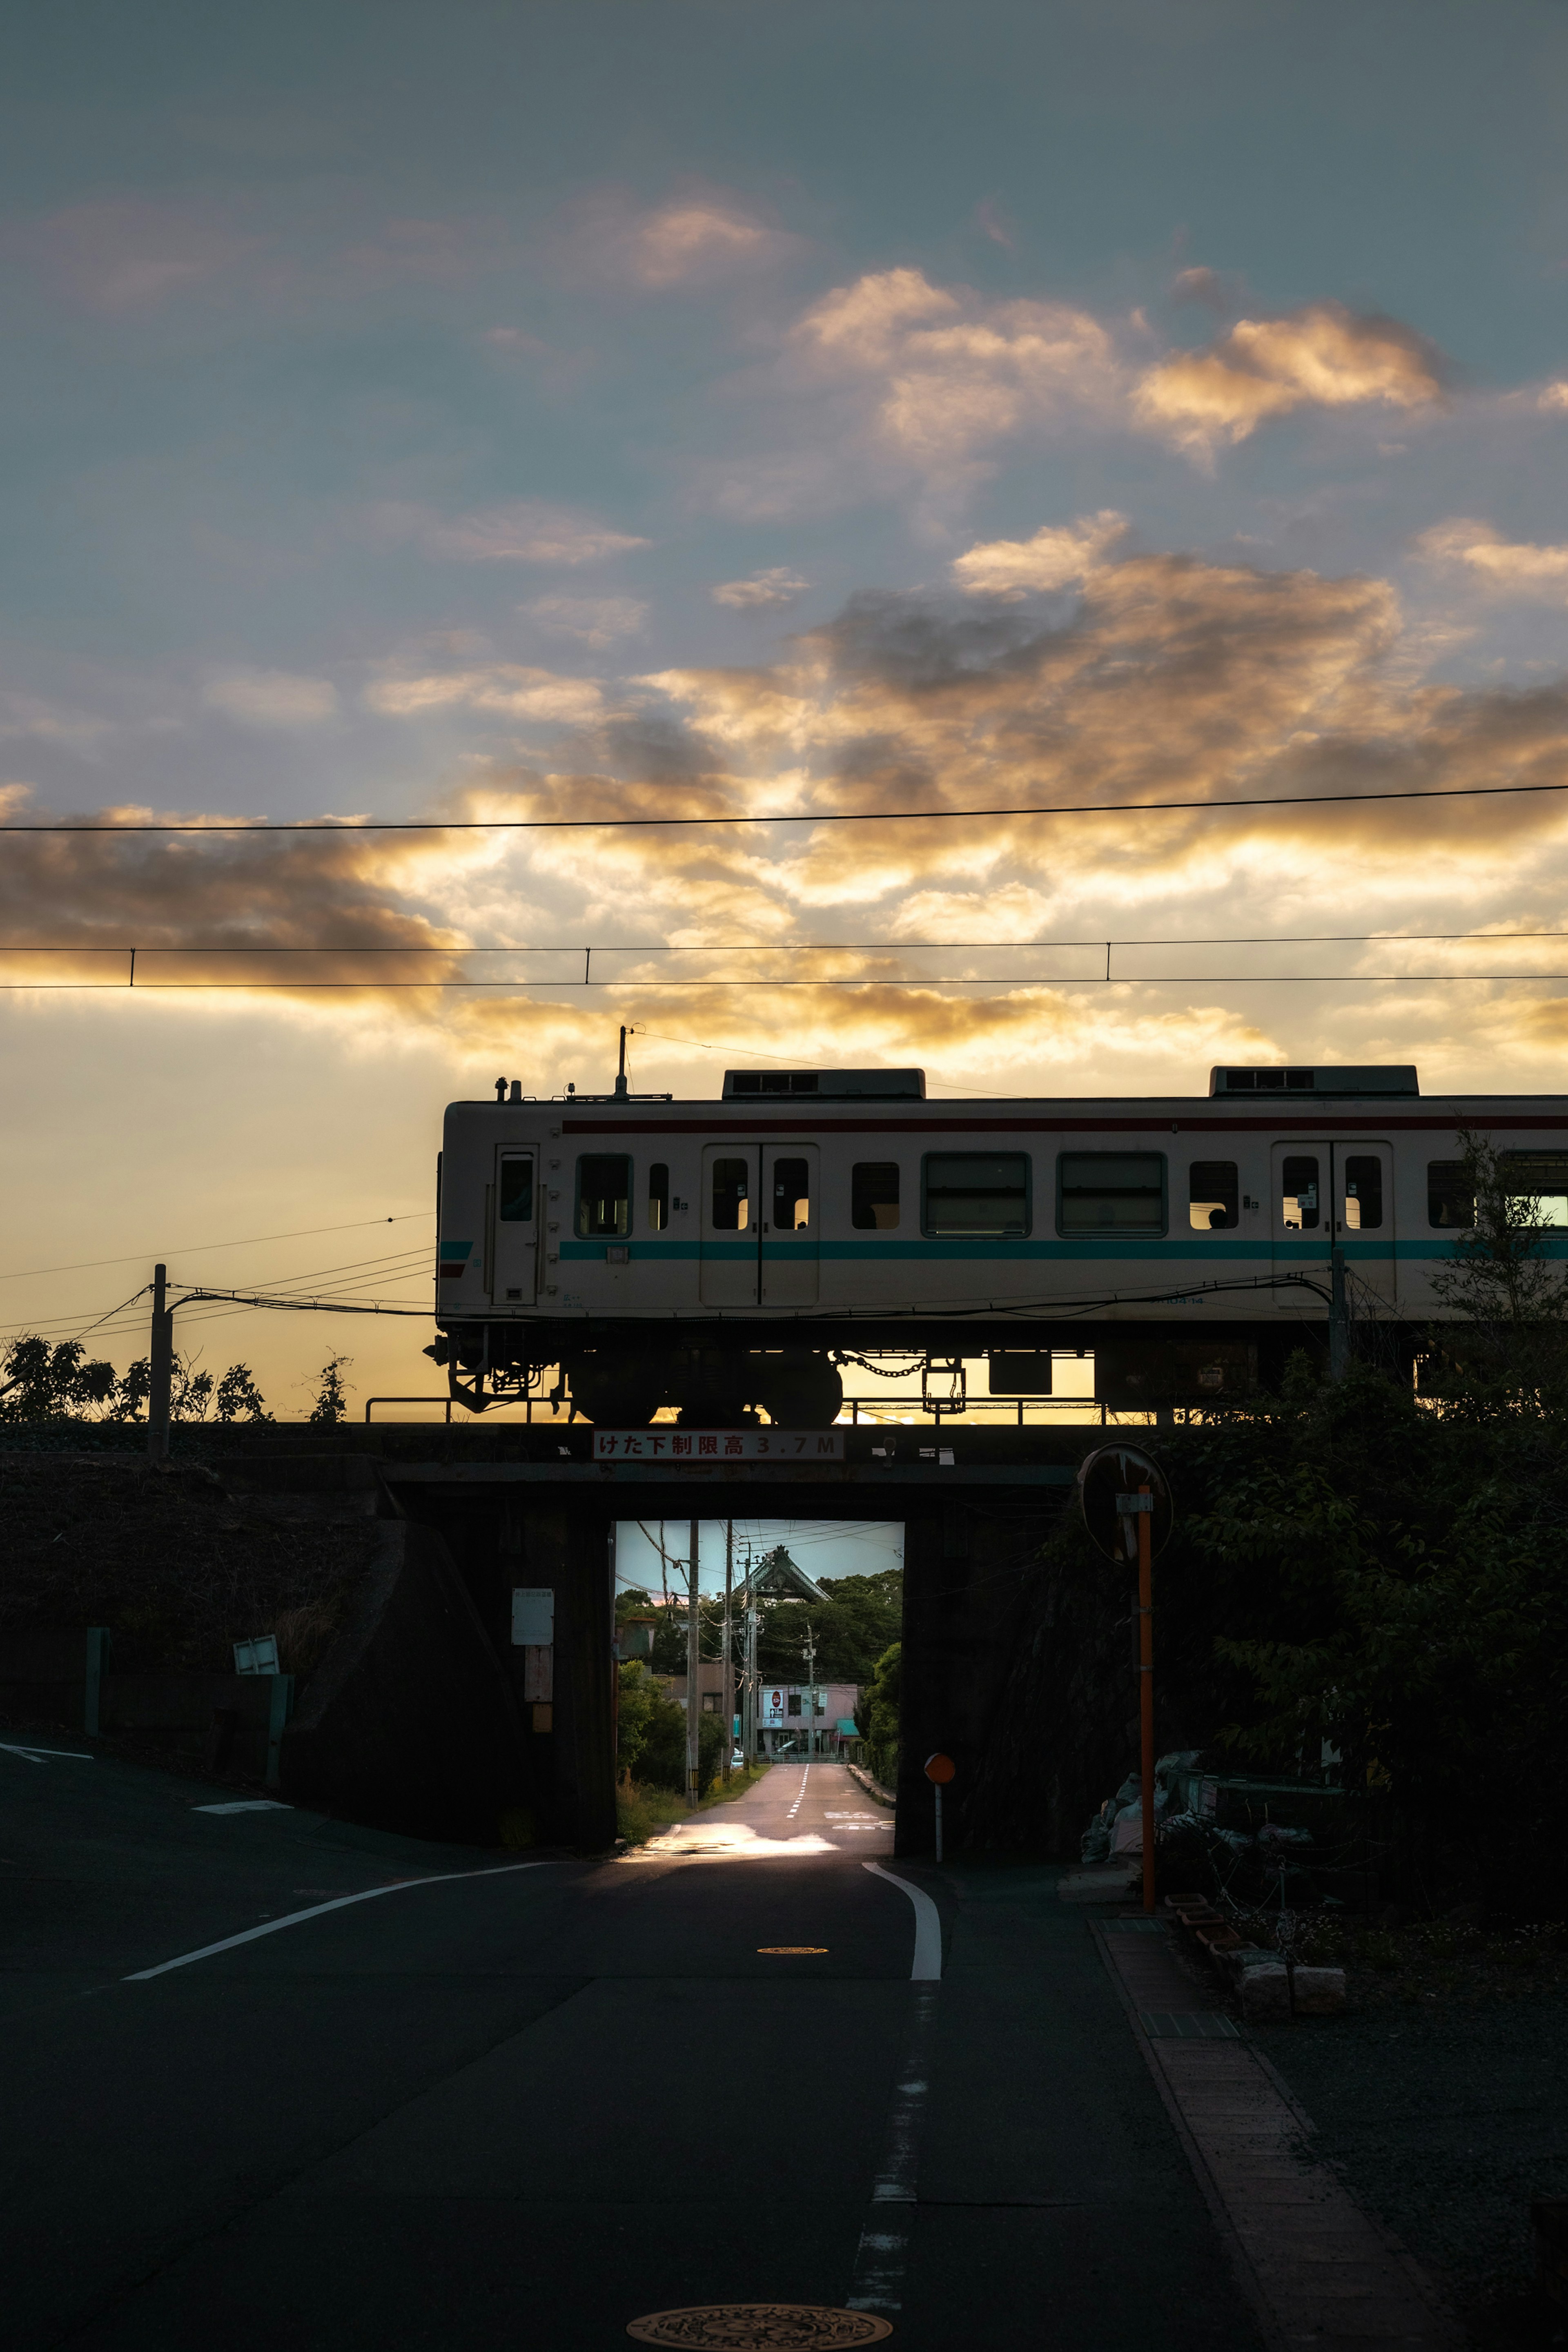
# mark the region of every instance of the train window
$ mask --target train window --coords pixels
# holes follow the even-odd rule
[[[1315,1156],[1291,1155],[1283,1159],[1281,1181],[1281,1222],[1285,1231],[1312,1231],[1320,1227],[1319,1162]]]
[[[773,1165],[772,1223],[774,1233],[800,1232],[808,1229],[810,1220],[809,1164],[805,1158],[781,1158],[774,1159]]]
[[[579,1238],[626,1236],[630,1227],[631,1160],[624,1155],[584,1155],[578,1161],[576,1234]]]
[[[1189,1220],[1193,1231],[1224,1230],[1238,1225],[1238,1175],[1237,1163],[1221,1161],[1192,1162],[1189,1171]]]
[[[1499,1172],[1513,1197],[1533,1202],[1533,1219],[1540,1224],[1552,1227],[1568,1226],[1568,1154],[1523,1151],[1499,1155]]]
[[[745,1157],[716,1158],[712,1163],[711,1222],[715,1231],[750,1231],[749,1177],[752,1162]]]
[[[1345,1160],[1343,1186],[1344,1195],[1342,1222],[1347,1232],[1370,1231],[1382,1227],[1384,1220],[1382,1161],[1376,1155],[1351,1155]]]
[[[1165,1232],[1164,1156],[1157,1153],[1062,1153],[1058,1160],[1058,1231],[1064,1234],[1162,1234]]]
[[[868,1162],[853,1164],[851,1192],[851,1224],[857,1230],[897,1230],[900,1221],[900,1168],[897,1162]]]
[[[1472,1229],[1476,1222],[1476,1205],[1473,1183],[1462,1160],[1440,1160],[1428,1163],[1427,1177],[1428,1223],[1435,1228]]]
[[[924,1233],[931,1236],[1021,1237],[1028,1232],[1028,1161],[1026,1155],[930,1154],[924,1163]]]
[[[534,1214],[534,1168],[532,1158],[503,1157],[500,1161],[498,1215],[501,1222],[531,1222]]]
[[[649,1231],[662,1231],[668,1227],[669,1213],[669,1175],[668,1163],[654,1162],[650,1165],[648,1172],[647,1223]]]

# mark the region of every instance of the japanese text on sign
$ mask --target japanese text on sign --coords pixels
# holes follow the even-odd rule
[[[728,1461],[841,1461],[844,1457],[843,1432],[836,1429],[824,1432],[794,1432],[772,1428],[734,1431],[710,1431],[649,1428],[627,1431],[595,1428],[594,1458],[596,1462],[661,1461],[686,1465]]]

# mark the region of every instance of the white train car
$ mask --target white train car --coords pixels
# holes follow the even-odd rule
[[[1460,1156],[1462,1129],[1489,1136],[1517,1161],[1521,1185],[1568,1225],[1568,1097],[1420,1097],[1415,1068],[1217,1067],[1207,1097],[928,1101],[920,1070],[728,1071],[720,1101],[615,1095],[534,1100],[500,1080],[494,1099],[447,1108],[439,1176],[437,1356],[465,1404],[535,1391],[549,1367],[589,1419],[637,1424],[665,1403],[721,1426],[758,1405],[786,1423],[823,1426],[838,1408],[844,1355],[989,1359],[994,1393],[1048,1393],[1051,1349],[1094,1353],[1097,1395],[1116,1406],[1223,1400],[1276,1377],[1289,1348],[1324,1342],[1332,1248],[1342,1249],[1354,1309],[1409,1349],[1435,1310],[1430,1273],[1472,1217]]]

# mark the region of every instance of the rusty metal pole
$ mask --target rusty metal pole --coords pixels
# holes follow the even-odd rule
[[[1155,1910],[1154,1733],[1152,1588],[1152,1493],[1146,1484],[1138,1490],[1143,1506],[1137,1514],[1139,1584],[1141,1756],[1143,1909],[1152,1916]]]

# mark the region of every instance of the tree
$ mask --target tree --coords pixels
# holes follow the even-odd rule
[[[687,1731],[685,1708],[671,1698],[641,1659],[623,1663],[619,1670],[618,1762],[643,1784],[685,1793],[687,1769]],[[721,1716],[709,1711],[699,1717],[699,1788],[705,1794],[716,1777],[725,1746],[726,1728]]]
[[[896,1783],[899,1766],[901,1685],[901,1643],[894,1643],[876,1663],[863,1704],[869,1767],[874,1778],[887,1787]]]
[[[87,1405],[104,1409],[114,1397],[118,1381],[112,1365],[104,1360],[89,1360],[79,1339],[51,1344],[37,1335],[24,1335],[9,1343],[0,1361],[0,1419],[14,1422],[33,1422],[76,1415]]]
[[[1462,1181],[1473,1223],[1455,1239],[1451,1256],[1432,1274],[1432,1289],[1451,1319],[1431,1330],[1428,1386],[1445,1406],[1472,1413],[1526,1409],[1563,1411],[1568,1379],[1568,1268],[1547,1254],[1559,1229],[1544,1213],[1541,1198],[1521,1188],[1521,1165],[1481,1134],[1460,1130]]]
[[[273,1418],[266,1410],[264,1399],[248,1367],[240,1361],[229,1367],[218,1384],[216,1391],[216,1418],[219,1423],[226,1426],[242,1419],[252,1423],[268,1423]]]
[[[815,1634],[817,1680],[864,1684],[871,1678],[879,1658],[900,1638],[902,1570],[891,1570],[871,1576],[847,1576],[825,1585],[822,1603],[783,1601],[759,1612],[758,1667],[765,1675],[795,1680],[803,1674],[807,1622]]]
[[[347,1410],[347,1390],[342,1376],[342,1369],[352,1363],[353,1359],[345,1355],[333,1355],[321,1369],[316,1399],[308,1418],[310,1424],[337,1426],[345,1421]]]

